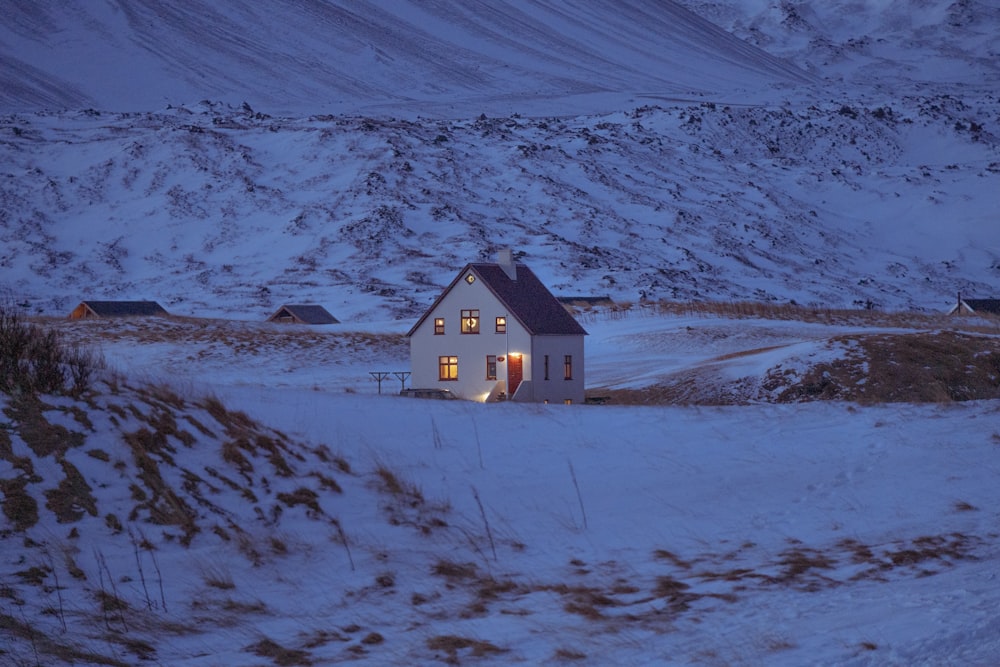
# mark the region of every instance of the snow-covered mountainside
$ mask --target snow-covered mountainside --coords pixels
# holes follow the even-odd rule
[[[378,3],[228,3],[224,9],[192,2],[91,5],[11,2],[0,29],[6,115],[0,117],[0,285],[32,312],[60,315],[84,298],[150,298],[179,314],[259,318],[287,300],[323,302],[341,318],[415,317],[464,262],[489,258],[498,247],[512,246],[557,293],[607,293],[618,299],[763,300],[936,311],[949,306],[956,292],[991,297],[1000,278],[1000,109],[993,41],[1000,19],[986,4],[915,1],[854,11],[814,8],[812,3],[707,3],[632,2],[582,11],[561,2],[394,4],[392,13]]]
[[[125,111],[148,111],[207,98],[239,104],[243,99],[271,114],[354,112],[400,114],[407,110],[455,116],[508,114],[541,97],[551,103],[562,98],[565,111],[578,112],[604,97],[641,92],[684,94],[743,88],[749,85],[804,83],[811,78],[794,65],[738,39],[673,2],[641,0],[591,6],[561,1],[493,0],[486,2],[395,0],[391,3],[368,0],[231,0],[224,2],[139,0],[109,3],[15,0],[5,4],[0,33],[3,68],[0,107],[23,110],[54,106]]]

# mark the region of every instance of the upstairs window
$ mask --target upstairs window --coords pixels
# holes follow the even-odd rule
[[[564,355],[564,380],[572,380],[572,355]]]
[[[496,317],[495,328],[495,332],[498,334],[505,334],[507,331],[507,322],[505,316]]]
[[[478,334],[480,331],[480,311],[477,309],[461,310],[461,334]]]
[[[458,381],[458,356],[439,356],[439,381]]]
[[[443,335],[445,332],[445,322],[444,318],[434,318],[434,335]]]

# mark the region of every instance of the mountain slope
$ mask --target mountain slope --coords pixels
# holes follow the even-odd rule
[[[459,266],[512,245],[557,293],[607,293],[619,299],[770,300],[843,307],[945,309],[957,292],[990,297],[1000,276],[1000,183],[1000,103],[991,84],[990,43],[979,38],[1000,20],[985,4],[965,3],[961,21],[939,0],[906,2],[921,37],[906,38],[897,7],[832,14],[800,3],[689,3],[708,17],[808,68],[822,83],[671,3],[637,2],[571,11],[565,2],[493,3],[394,3],[392,13],[373,5],[230,3],[223,10],[193,2],[86,5],[14,2],[3,23],[11,106],[96,103],[86,111],[14,113],[0,118],[0,286],[32,312],[61,315],[83,298],[155,298],[176,313],[261,318],[282,302],[310,300],[326,304],[342,319],[414,318]],[[929,76],[913,76],[912,60],[922,49],[939,59]],[[866,50],[851,40],[865,28],[882,51]],[[851,55],[830,64],[831,44]]]
[[[944,309],[958,292],[988,294],[1000,271],[1000,245],[993,219],[1000,176],[998,102],[913,97],[894,108],[850,106],[834,101],[796,109],[713,105],[635,108],[632,112],[574,119],[518,118],[429,123],[341,117],[279,119],[218,105],[181,108],[158,114],[79,114],[6,117],[1,124],[0,232],[4,281],[17,300],[44,314],[63,314],[84,298],[150,298],[178,314],[262,317],[285,301],[313,300],[327,304],[338,317],[415,317],[465,261],[488,260],[498,246],[512,245],[557,293],[608,293],[624,301],[641,298],[791,300],[843,308],[868,302],[888,308]]]
[[[17,0],[7,3],[0,27],[0,61],[5,64],[0,107],[12,110],[64,107],[126,111],[149,110],[211,98],[237,104],[246,101],[268,113],[299,114],[382,110],[389,113],[505,114],[539,102],[566,108],[608,108],[609,93],[620,109],[621,97],[643,92],[686,94],[805,83],[810,77],[794,66],[740,40],[672,2],[641,0],[583,7],[567,2],[392,2],[308,2],[300,0],[214,3],[147,0],[118,3],[36,2]]]

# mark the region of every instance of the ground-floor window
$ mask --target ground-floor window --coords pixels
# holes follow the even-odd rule
[[[458,356],[439,356],[439,380],[446,381],[458,380]]]
[[[486,380],[497,380],[497,357],[494,355],[488,355],[486,358]]]

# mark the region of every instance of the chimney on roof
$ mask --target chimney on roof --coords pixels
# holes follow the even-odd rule
[[[513,252],[510,247],[499,249],[497,257],[497,263],[504,271],[509,278],[516,281],[517,278],[515,265],[513,257]]]

